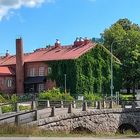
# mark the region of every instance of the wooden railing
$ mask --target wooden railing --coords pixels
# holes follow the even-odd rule
[[[21,124],[20,123],[20,121],[19,116],[31,113],[35,112],[34,113],[34,120],[35,122],[38,118],[37,110],[30,110],[32,111],[22,112],[18,113],[7,116],[2,117],[0,118],[0,122],[11,118],[15,118],[15,122],[13,122],[17,125]]]

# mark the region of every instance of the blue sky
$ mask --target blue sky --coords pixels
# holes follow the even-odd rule
[[[24,44],[24,52],[30,52],[39,47],[44,47],[48,44],[54,45],[56,39],[60,39],[61,44],[72,44],[76,37],[79,36],[92,38],[93,37],[100,37],[100,33],[101,33],[112,24],[121,18],[127,18],[136,23],[140,25],[140,0],[0,0],[0,55],[5,54],[7,49],[11,54],[15,54],[15,39],[20,36],[23,38]]]

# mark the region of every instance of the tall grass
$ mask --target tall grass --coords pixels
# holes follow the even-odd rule
[[[139,137],[140,135],[140,134],[138,134],[136,135],[131,132],[128,132],[124,135],[117,133],[118,134],[111,133],[113,134],[109,133],[97,133],[99,134],[93,133],[91,131],[91,133],[84,131],[82,131],[82,133],[78,131],[76,132],[77,131],[70,133],[66,131],[48,131],[41,129],[37,128],[39,127],[34,126],[30,126],[24,125],[25,126],[21,125],[23,126],[10,125],[5,123],[5,124],[0,125],[0,136],[15,136],[26,137],[33,136],[38,137],[36,136],[43,137],[85,137],[83,136],[90,137]]]

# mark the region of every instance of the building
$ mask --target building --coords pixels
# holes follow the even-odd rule
[[[23,50],[23,42],[21,38],[17,38],[19,39],[16,39],[16,55],[10,55],[8,51],[7,51],[5,56],[1,56],[0,59],[0,92],[7,93],[9,94],[16,93],[19,95],[21,95],[26,92],[27,93],[31,92],[36,93],[41,92],[39,91],[50,89],[55,86],[56,86],[56,84],[55,80],[48,79],[48,75],[52,73],[52,68],[47,64],[50,62],[57,61],[70,60],[74,60],[78,58],[89,51],[96,46],[96,44],[86,38],[84,39],[80,38],[79,40],[78,37],[72,45],[65,46],[61,46],[59,40],[57,40],[54,46],[49,46],[45,48],[41,48],[37,49],[33,52],[29,53],[24,53]]]
[[[86,92],[92,92],[97,93],[110,94],[110,59],[111,55],[109,51],[103,46],[92,41],[86,38],[85,39],[81,38],[77,38],[72,45],[62,46],[58,39],[56,41],[54,46],[48,46],[45,48],[40,48],[30,53],[23,53],[23,42],[21,38],[17,38],[16,41],[16,55],[10,55],[8,50],[5,55],[0,57],[0,92],[10,94],[17,93],[18,95],[22,95],[25,93],[38,93],[44,90],[52,89],[54,87],[59,87],[63,89],[66,87],[67,91],[71,93],[72,95],[77,96],[77,94],[82,94]],[[120,84],[119,68],[120,62],[114,55],[113,57],[115,62],[113,66],[114,70],[114,91],[119,91],[121,82]]]

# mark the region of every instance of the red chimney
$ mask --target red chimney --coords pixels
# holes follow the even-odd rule
[[[58,48],[62,47],[61,46],[61,44],[59,40],[57,38],[56,40],[55,47]]]
[[[22,38],[18,38],[17,40],[16,38],[16,91],[18,95],[22,95],[24,92],[24,60],[23,47]]]

